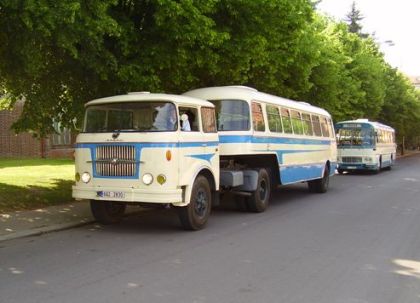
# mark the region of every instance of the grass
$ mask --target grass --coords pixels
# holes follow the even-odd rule
[[[74,160],[52,159],[0,159],[0,213],[14,210],[31,209],[64,203],[72,201],[71,192],[71,187],[74,182]]]

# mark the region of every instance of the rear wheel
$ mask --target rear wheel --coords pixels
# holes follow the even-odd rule
[[[393,164],[394,160],[393,162],[393,157],[392,155],[390,159],[390,163],[385,169],[385,170],[389,170],[388,171],[392,169]]]
[[[106,224],[113,224],[117,223],[121,221],[124,215],[126,207],[126,204],[110,201],[103,201],[91,200],[90,203],[91,211],[94,217],[99,223]]]
[[[208,220],[211,210],[211,199],[212,199],[210,186],[208,181],[206,177],[199,175],[196,179],[193,185],[190,202],[187,206],[181,207],[178,210],[179,218],[182,225],[184,229],[191,230],[198,230],[204,228]]]
[[[319,193],[323,193],[327,192],[329,184],[329,167],[326,165],[324,169],[324,173],[322,178],[314,180],[308,181],[308,187],[311,192]]]
[[[253,192],[251,196],[247,198],[247,205],[249,210],[253,212],[263,212],[267,209],[269,202],[271,191],[271,184],[269,175],[266,169],[261,168],[258,173],[257,189]]]

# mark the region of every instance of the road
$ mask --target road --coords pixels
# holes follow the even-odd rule
[[[122,224],[111,226],[88,225],[83,227],[39,236],[0,243],[0,303],[28,302],[57,303],[152,302],[191,303],[221,302],[352,303],[372,302],[407,303],[420,301],[420,155],[400,159],[392,171],[384,171],[377,175],[361,174],[335,176],[331,181],[329,193],[323,194],[310,194],[304,184],[284,187],[274,193],[271,206],[265,213],[257,214],[242,212],[229,205],[214,211],[206,229],[198,232],[187,232],[180,229],[176,215],[170,210],[153,211],[127,218]]]

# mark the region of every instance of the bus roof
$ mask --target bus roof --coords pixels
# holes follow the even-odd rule
[[[168,94],[153,93],[143,92],[137,92],[133,93],[129,93],[124,95],[120,95],[102,98],[93,100],[86,103],[85,106],[114,103],[125,102],[165,101],[174,102],[172,103],[187,105],[196,105],[208,107],[214,107],[214,105],[208,101],[197,98],[187,96]]]
[[[286,107],[294,109],[322,115],[330,117],[330,114],[324,109],[311,105],[306,102],[295,101],[261,92],[253,88],[242,86],[221,86],[219,87],[213,87],[201,88],[189,91],[183,94],[184,95],[210,100],[231,99],[237,99],[249,101],[254,100]]]
[[[338,126],[342,124],[367,124],[372,126],[376,129],[383,129],[391,131],[395,131],[393,128],[387,125],[380,123],[381,122],[370,121],[367,119],[355,119],[357,120],[352,120],[337,122],[336,125]]]

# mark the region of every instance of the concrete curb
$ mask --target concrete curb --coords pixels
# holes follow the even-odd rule
[[[61,224],[56,224],[48,226],[15,232],[13,233],[0,236],[0,242],[11,240],[15,239],[28,237],[41,235],[47,233],[55,232],[64,230],[74,228],[93,223],[96,221],[92,219],[91,221],[81,222],[76,222]]]
[[[36,210],[18,211],[7,214],[0,214],[0,242],[21,238],[33,236],[74,228],[94,223],[97,221],[91,216],[90,206],[88,201],[79,201],[45,208]],[[125,217],[135,215],[141,212],[148,212],[148,208],[129,207],[126,212]]]

